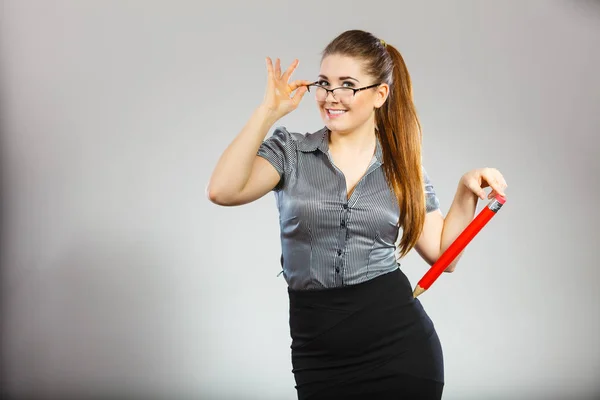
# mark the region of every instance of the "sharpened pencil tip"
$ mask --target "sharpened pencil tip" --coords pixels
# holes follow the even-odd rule
[[[427,290],[421,287],[422,286],[417,285],[413,293],[413,298],[416,298],[424,292]]]

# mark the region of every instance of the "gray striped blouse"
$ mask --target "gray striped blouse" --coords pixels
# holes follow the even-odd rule
[[[367,171],[358,183],[348,200],[344,175],[333,163],[328,150],[328,138],[329,130],[325,127],[316,132],[307,134],[291,133],[284,127],[277,127],[272,135],[263,141],[257,154],[270,162],[280,174],[281,179],[273,190],[279,212],[282,273],[289,287],[296,290],[322,289],[357,284],[394,270],[400,266],[396,258],[396,242],[399,237],[399,209],[395,196],[385,180],[381,145],[377,139],[375,155]],[[426,210],[430,212],[439,208],[439,201],[424,167]]]

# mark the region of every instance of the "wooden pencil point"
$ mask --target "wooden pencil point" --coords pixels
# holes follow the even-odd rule
[[[419,296],[421,294],[427,290],[421,287],[422,286],[417,285],[413,293],[413,298],[415,298]]]

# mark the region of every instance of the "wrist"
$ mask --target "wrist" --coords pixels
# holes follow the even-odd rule
[[[479,196],[470,189],[467,185],[465,181],[465,177],[463,176],[460,180],[457,188],[456,197],[460,200],[469,201],[469,200],[477,202],[479,198]]]
[[[270,126],[274,124],[281,118],[277,115],[276,111],[263,104],[260,104],[255,111],[256,115],[267,124]]]

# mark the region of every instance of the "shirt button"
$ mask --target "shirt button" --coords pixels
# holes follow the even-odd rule
[[[344,203],[346,204],[343,204],[343,208],[346,209],[348,209],[348,204]]]
[[[342,220],[341,222],[341,226],[344,227],[346,226],[346,224],[345,220]]]
[[[335,273],[339,273],[340,271],[339,267],[336,267],[335,271],[337,272]]]
[[[342,250],[340,249],[338,249],[337,252],[338,255],[341,255],[342,254]]]

